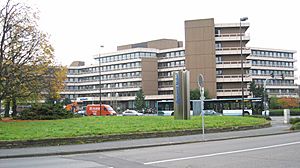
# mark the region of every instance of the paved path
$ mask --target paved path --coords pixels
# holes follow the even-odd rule
[[[23,148],[7,149],[0,149],[0,159],[3,158],[29,157],[36,156],[62,155],[67,154],[97,152],[114,150],[125,149],[129,149],[145,147],[162,146],[179,144],[199,142],[203,141],[203,137],[201,133],[197,135],[193,135],[172,137],[141,139],[130,140],[118,141],[106,142],[89,144],[75,145],[68,145],[58,146],[42,147]],[[231,139],[270,135],[278,134],[291,133],[289,129],[291,125],[283,124],[283,117],[272,117],[272,127],[260,129],[251,130],[243,131],[236,131],[219,133],[215,133],[205,134],[204,141],[213,141]]]

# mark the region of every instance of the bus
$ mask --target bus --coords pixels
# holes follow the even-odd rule
[[[243,115],[242,110],[242,98],[229,98],[227,99],[208,99],[204,100],[204,110],[213,110],[224,115]],[[244,115],[248,115],[259,114],[263,111],[263,105],[262,98],[244,98]],[[161,101],[157,101],[157,106],[156,104],[158,115],[168,116],[169,115],[174,115],[174,104],[173,100],[165,100]],[[192,116],[194,114],[193,109],[193,104],[198,101],[201,101],[199,100],[190,100],[190,108],[191,106],[190,112]]]

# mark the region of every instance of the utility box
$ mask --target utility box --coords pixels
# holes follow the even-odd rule
[[[202,110],[201,105],[201,101],[199,100],[194,100],[193,103],[193,116],[200,116],[201,114],[201,108]]]
[[[289,124],[290,120],[290,109],[284,109],[284,122],[285,124]]]
[[[174,72],[173,76],[173,80],[174,104],[174,118],[177,119],[182,120],[186,120],[190,119],[190,84],[189,71],[183,70],[175,72]]]

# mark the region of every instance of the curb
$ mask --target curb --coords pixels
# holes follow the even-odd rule
[[[188,130],[168,131],[159,132],[139,133],[124,134],[116,135],[107,135],[97,136],[85,137],[63,138],[57,138],[37,140],[10,141],[0,141],[0,149],[22,148],[31,147],[36,147],[55,146],[66,145],[79,144],[96,143],[112,141],[127,140],[137,139],[152,138],[170,137],[179,136],[189,135],[202,134],[202,129],[196,129],[192,130]],[[233,127],[225,128],[221,128],[205,129],[205,133],[218,133],[223,132],[238,131],[255,129],[271,127],[271,122],[261,125],[251,126]]]

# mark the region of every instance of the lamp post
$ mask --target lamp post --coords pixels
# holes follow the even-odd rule
[[[204,135],[205,134],[205,130],[204,125],[205,127],[204,120],[204,98],[205,100],[204,93],[204,78],[202,74],[200,74],[198,78],[198,84],[200,92],[200,97],[201,107],[200,111],[201,109],[202,123],[202,138],[203,142],[205,140]]]
[[[243,17],[241,18],[240,19],[240,45],[241,61],[241,75],[242,79],[241,83],[242,93],[242,114],[244,117],[244,105],[245,107],[244,102],[244,73],[243,62],[243,58],[242,49],[243,51],[242,44],[242,24],[241,26],[242,21],[244,21],[248,20],[248,17]]]
[[[267,81],[270,79],[267,78],[264,82],[264,116],[266,117],[268,107],[267,104],[268,100],[267,102],[266,87]]]
[[[101,90],[101,65],[100,52],[99,53],[99,57],[98,61],[99,65],[99,101],[100,113],[100,117],[102,115],[101,104],[101,96],[102,98],[101,93],[102,95]],[[103,48],[105,46],[101,45],[100,48]]]

